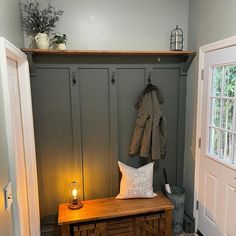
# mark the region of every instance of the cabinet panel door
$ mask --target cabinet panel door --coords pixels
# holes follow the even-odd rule
[[[73,141],[72,124],[71,105],[70,82],[70,70],[67,68],[42,68],[37,68],[37,73],[36,77],[32,77],[32,88],[34,96],[33,98],[35,123],[36,127],[35,131],[36,137],[38,177],[40,204],[40,210],[41,216],[56,213],[58,209],[58,204],[64,202],[68,202],[68,184],[74,179],[74,164]]]
[[[112,196],[111,165],[112,161],[111,158],[113,158],[110,153],[110,128],[109,91],[109,68],[78,68],[79,88],[80,107],[81,127],[82,154],[83,158],[84,193],[84,199],[92,199]]]

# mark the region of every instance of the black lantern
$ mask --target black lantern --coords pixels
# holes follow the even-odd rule
[[[170,43],[170,50],[173,51],[182,51],[183,49],[183,32],[177,25],[176,27],[173,31],[172,29]]]

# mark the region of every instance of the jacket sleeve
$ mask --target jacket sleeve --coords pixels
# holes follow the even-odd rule
[[[164,113],[163,113],[161,117],[159,126],[160,128],[160,155],[161,159],[164,159],[166,155],[167,138],[167,126],[166,117]]]
[[[132,139],[129,150],[129,154],[132,155],[134,155],[140,152],[141,144],[144,131],[145,126],[147,119],[147,114],[145,113],[139,113],[137,116],[136,122]]]
[[[149,113],[147,109],[149,107],[147,106],[146,106],[148,99],[149,101],[149,96],[144,96],[139,108],[138,111],[136,122],[133,135],[130,146],[129,151],[129,155],[134,155],[140,152],[141,146],[142,141],[145,130],[146,124],[150,117],[149,118]]]

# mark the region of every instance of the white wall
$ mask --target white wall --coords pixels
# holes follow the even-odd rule
[[[3,109],[3,99],[1,83],[0,81],[0,236],[13,236],[13,227],[12,214],[11,210],[7,211],[5,209],[4,197],[3,190],[6,186],[10,180],[9,177],[8,154],[7,146],[7,142]],[[20,11],[19,4],[18,0],[1,0],[0,5],[0,35],[6,38],[14,44],[19,47],[23,47],[23,36],[21,24]]]
[[[188,14],[188,0],[98,0],[55,0],[51,3],[66,12],[61,18],[55,31],[68,34],[68,48],[73,49],[93,49],[140,50],[169,50],[170,32],[177,24],[184,30],[184,47],[187,48]],[[30,45],[30,40],[26,40],[26,47]],[[45,3],[45,0],[40,1]]]
[[[189,19],[188,42],[188,46],[190,50],[197,50],[200,46],[235,35],[236,35],[236,28],[235,24],[236,20],[236,13],[235,15],[236,4],[236,0],[189,0]],[[184,183],[186,190],[187,197],[186,200],[186,209],[192,214],[194,182],[194,167],[195,127],[196,108],[197,82],[197,58],[196,58],[190,69],[187,84],[186,125],[185,150],[185,164]]]
[[[0,3],[0,36],[4,37],[7,39],[16,46],[18,47],[22,47],[23,45],[23,36],[21,22],[21,15],[19,3],[19,0],[1,0]]]

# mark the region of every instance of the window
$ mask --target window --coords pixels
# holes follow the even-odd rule
[[[234,157],[236,154],[236,114],[235,110],[236,106],[236,65],[226,65],[222,66],[216,66],[212,68],[211,90],[209,98],[210,102],[209,132],[209,143],[208,154],[212,157],[218,160],[233,166],[236,167],[236,158]]]

